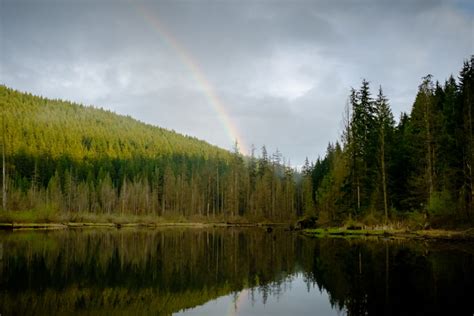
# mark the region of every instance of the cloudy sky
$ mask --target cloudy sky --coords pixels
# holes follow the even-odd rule
[[[313,160],[324,153],[328,142],[336,140],[341,132],[341,117],[351,87],[358,87],[363,77],[370,81],[373,93],[381,83],[396,116],[410,109],[421,77],[429,73],[442,81],[452,74],[457,75],[464,60],[474,53],[474,2],[467,0],[415,0],[390,1],[376,0],[278,1],[222,0],[218,1],[178,0],[174,1],[52,0],[0,0],[0,83],[16,89],[53,98],[61,98],[110,109],[121,114],[127,114],[142,121],[192,135],[225,148],[232,148],[233,138],[240,137],[241,147],[248,149],[252,143],[259,149],[265,143],[270,153],[278,148],[295,165],[300,165],[306,156]]]

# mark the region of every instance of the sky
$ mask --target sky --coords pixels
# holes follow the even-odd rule
[[[271,154],[278,149],[294,165],[301,165],[307,156],[311,160],[324,156],[328,143],[338,139],[342,129],[342,117],[351,87],[359,88],[363,77],[369,81],[374,95],[381,84],[396,117],[411,109],[421,78],[429,73],[442,82],[452,74],[457,77],[464,61],[474,53],[474,2],[467,0],[333,0],[319,1],[221,0],[217,1],[197,0],[154,1],[86,0],[0,0],[0,83],[12,88],[51,98],[59,98],[112,110],[117,113],[131,116],[139,120],[200,138],[229,150],[237,139],[242,151],[247,154],[253,143],[258,155],[263,144]]]

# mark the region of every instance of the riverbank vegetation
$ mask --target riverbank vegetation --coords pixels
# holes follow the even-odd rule
[[[368,229],[353,229],[342,227],[337,227],[335,228],[326,228],[304,229],[303,234],[307,236],[322,238],[328,237],[353,238],[362,238],[366,237],[370,238],[397,239],[409,239],[436,240],[457,241],[461,241],[465,242],[470,241],[474,241],[474,228],[471,228],[463,230],[448,230],[440,229],[418,230],[408,230],[404,227],[387,229],[386,227],[379,227]]]
[[[294,169],[278,150],[270,155],[264,145],[258,157],[254,147],[249,156],[241,155],[237,143],[232,153],[197,139],[147,124],[104,110],[63,101],[47,99],[0,86],[2,165],[2,222],[52,222],[71,221],[140,222],[181,221],[220,222],[294,222],[302,216],[316,218],[319,226],[342,225],[348,221],[356,221],[366,226],[402,222],[420,229],[436,226],[471,226],[474,218],[472,165],[474,161],[473,115],[474,101],[474,57],[465,62],[457,80],[452,76],[443,83],[435,82],[431,75],[423,77],[411,113],[402,113],[397,123],[381,86],[374,95],[367,80],[363,80],[360,90],[352,89],[344,116],[344,130],[340,140],[329,144],[326,155],[311,163],[307,160],[300,173]]]
[[[389,101],[380,86],[374,96],[370,89],[368,81],[363,80],[359,90],[352,89],[344,117],[344,130],[340,140],[329,145],[325,157],[318,159],[314,165],[307,164],[303,170],[306,182],[313,193],[313,199],[308,199],[314,206],[320,224],[342,224],[346,221],[356,220],[364,225],[371,226],[391,222],[400,222],[415,226],[419,229],[436,226],[472,226],[474,216],[473,203],[473,167],[474,161],[473,114],[474,106],[474,56],[465,62],[457,81],[452,75],[444,83],[436,82],[430,74],[423,78],[410,113],[402,113],[397,124],[389,106]]]

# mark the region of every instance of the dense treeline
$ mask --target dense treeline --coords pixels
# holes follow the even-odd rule
[[[93,214],[151,216],[231,220],[235,219],[285,221],[304,215],[318,217],[321,224],[337,224],[349,219],[361,219],[374,224],[407,217],[423,224],[447,218],[463,221],[474,219],[472,166],[474,161],[473,115],[474,85],[474,56],[463,65],[458,81],[452,76],[443,83],[434,82],[431,74],[423,78],[410,114],[402,113],[397,124],[381,86],[374,95],[365,79],[360,88],[351,90],[344,117],[344,130],[340,141],[329,145],[325,156],[312,164],[307,159],[300,175],[286,163],[281,153],[268,154],[264,145],[258,158],[252,148],[251,156],[243,156],[236,145],[232,153],[200,140],[139,122],[129,117],[120,116],[108,111],[57,100],[42,98],[0,86],[0,102],[2,125],[2,173],[2,209],[7,210],[45,210],[54,215]]]
[[[244,217],[254,220],[288,220],[301,214],[301,193],[295,182],[295,171],[284,164],[282,155],[278,151],[270,157],[263,146],[260,158],[255,157],[254,150],[249,158],[239,154],[237,143],[234,153],[218,148],[200,140],[139,122],[129,117],[120,116],[108,111],[57,100],[51,100],[12,90],[4,86],[0,86],[2,149],[5,153],[5,181],[2,185],[2,208],[8,210],[46,210],[53,214],[77,214],[81,213],[161,216],[174,218],[179,217],[201,216],[225,219]]]
[[[321,222],[339,222],[349,218],[355,218],[378,222],[405,217],[418,217],[421,222],[434,222],[449,218],[462,221],[474,218],[473,203],[473,180],[472,167],[474,162],[473,123],[474,99],[474,56],[465,62],[457,80],[452,76],[443,83],[435,82],[430,74],[423,78],[410,114],[402,113],[397,124],[394,119],[387,98],[380,87],[374,96],[370,90],[369,81],[363,80],[359,90],[352,89],[344,118],[345,127],[341,140],[328,146],[326,156],[312,165],[306,164],[304,171],[308,192],[313,192],[311,203],[317,211]]]

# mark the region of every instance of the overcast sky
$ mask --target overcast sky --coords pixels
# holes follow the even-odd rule
[[[227,149],[231,149],[233,142],[209,95],[210,91],[218,97],[247,147],[253,144],[259,149],[264,143],[271,153],[278,148],[295,165],[301,165],[307,155],[311,161],[324,154],[328,142],[338,139],[341,129],[341,117],[351,87],[359,88],[362,78],[369,79],[374,94],[381,83],[396,116],[411,108],[421,77],[429,73],[442,82],[451,74],[457,76],[464,60],[474,53],[474,2],[469,0],[385,1],[378,0],[274,1],[223,0],[219,1],[182,1],[44,0],[0,0],[0,84],[52,98],[60,98],[110,109],[121,114],[127,114],[142,121],[192,135]]]

